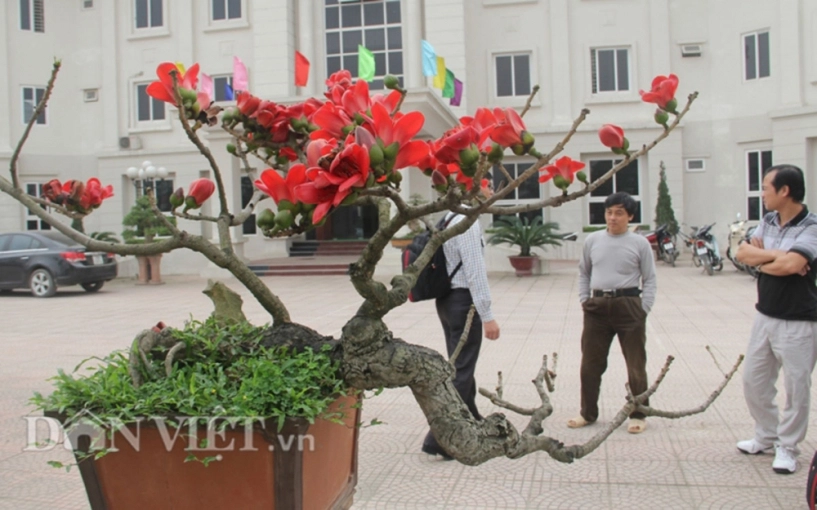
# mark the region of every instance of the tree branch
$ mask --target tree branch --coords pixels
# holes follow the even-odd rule
[[[520,117],[524,117],[525,114],[530,110],[532,103],[533,99],[540,89],[540,87],[538,84],[533,87],[530,94],[523,109],[520,113]]]

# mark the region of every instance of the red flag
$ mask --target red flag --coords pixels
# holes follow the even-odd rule
[[[303,87],[307,85],[309,73],[310,63],[304,55],[297,51],[295,53],[295,86]]]

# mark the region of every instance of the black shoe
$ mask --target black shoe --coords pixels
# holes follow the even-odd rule
[[[445,452],[440,446],[427,444],[424,443],[421,448],[421,451],[427,454],[432,455],[441,455],[442,459],[447,461],[454,460],[454,458]]]

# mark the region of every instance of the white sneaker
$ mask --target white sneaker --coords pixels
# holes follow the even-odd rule
[[[749,440],[739,441],[736,446],[738,450],[745,454],[751,454],[753,455],[766,453],[770,453],[772,446],[766,446],[760,443],[753,438]]]
[[[779,474],[793,474],[796,470],[796,459],[794,450],[780,445],[775,445],[775,458],[772,464],[772,469]]]

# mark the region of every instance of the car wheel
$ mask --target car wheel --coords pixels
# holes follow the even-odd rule
[[[36,297],[50,297],[54,295],[57,289],[54,278],[48,270],[40,268],[32,272],[29,278],[29,287],[32,293]]]
[[[99,291],[103,287],[104,283],[103,281],[97,281],[99,282],[82,283],[81,286],[85,291],[91,293]]]

